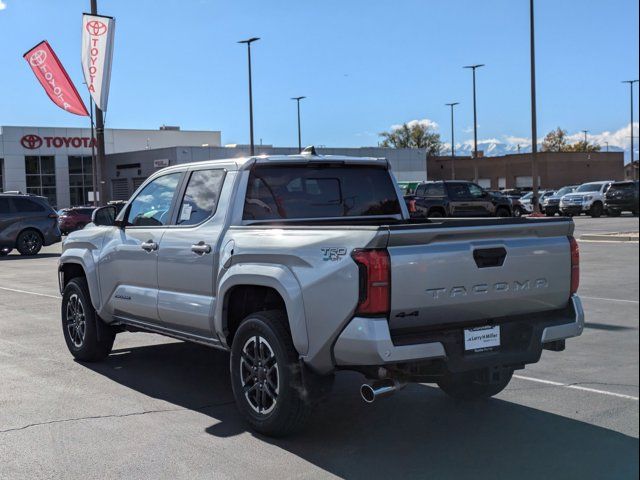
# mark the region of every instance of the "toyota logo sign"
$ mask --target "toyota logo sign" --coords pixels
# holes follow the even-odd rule
[[[32,134],[28,134],[21,138],[21,144],[24,148],[29,149],[36,149],[41,147],[43,142],[42,138],[40,136]]]
[[[107,25],[103,22],[96,20],[92,20],[94,21],[89,21],[86,25],[86,29],[91,35],[96,36],[100,36],[107,32]]]
[[[36,50],[31,56],[29,60],[30,64],[35,67],[38,67],[44,64],[46,60],[47,55],[45,51],[43,50]]]

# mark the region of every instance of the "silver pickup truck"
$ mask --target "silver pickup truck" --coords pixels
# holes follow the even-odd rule
[[[435,383],[451,397],[471,400],[495,395],[507,386],[514,371],[539,360],[543,349],[563,351],[565,339],[581,335],[585,319],[578,295],[579,255],[571,219],[411,219],[386,159],[319,156],[313,152],[290,156],[263,156],[175,165],[156,172],[142,185],[119,213],[110,205],[95,211],[92,225],[67,237],[59,264],[62,326],[68,349],[79,361],[98,361],[109,355],[118,331],[147,331],[230,351],[231,384],[237,405],[254,429],[267,435],[284,435],[302,426],[316,403],[328,393],[336,370],[360,371],[368,381],[360,389],[365,402],[390,394],[411,382]]]

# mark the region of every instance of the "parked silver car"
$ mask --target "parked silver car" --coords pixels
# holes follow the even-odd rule
[[[118,215],[114,206],[95,210],[92,226],[68,235],[59,264],[63,336],[72,355],[80,361],[96,361],[108,356],[117,333],[125,330],[153,332],[230,351],[231,384],[238,408],[253,428],[268,435],[283,435],[301,427],[310,416],[313,407],[329,391],[335,370],[355,370],[369,379],[360,389],[365,402],[390,394],[411,382],[434,382],[452,397],[465,400],[492,397],[506,387],[514,371],[539,360],[543,349],[561,351],[567,338],[581,335],[585,318],[578,295],[579,257],[571,219],[479,218],[412,220],[386,159],[319,156],[312,151],[302,155],[252,157],[177,165],[157,172],[144,183]]]

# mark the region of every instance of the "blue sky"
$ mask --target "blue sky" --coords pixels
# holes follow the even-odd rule
[[[479,139],[525,143],[530,134],[528,14],[528,0],[415,0],[376,1],[344,0],[304,1],[158,0],[99,0],[100,13],[117,17],[114,63],[107,126],[115,128],[155,128],[164,123],[188,129],[221,129],[224,144],[248,142],[246,48],[234,42],[254,35],[263,38],[253,46],[254,98],[256,140],[285,147],[297,143],[294,96],[307,95],[302,105],[304,144],[335,146],[376,145],[378,132],[405,121],[425,118],[437,124],[444,141],[449,139],[449,111],[444,103],[457,100],[456,142],[472,139],[471,73],[460,67],[472,63],[486,63],[478,73],[478,109]],[[628,145],[629,91],[620,81],[638,77],[638,0],[536,0],[539,135],[559,126],[574,134],[588,128],[596,141],[609,140],[612,145]],[[41,39],[49,40],[81,92],[80,41],[81,12],[88,10],[89,0],[0,0],[0,89],[0,125],[84,126],[86,121],[57,109],[47,98],[21,55]]]

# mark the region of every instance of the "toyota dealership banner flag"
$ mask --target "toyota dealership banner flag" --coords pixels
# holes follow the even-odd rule
[[[25,59],[31,67],[36,77],[41,84],[52,101],[61,108],[71,113],[82,116],[90,116],[81,98],[63,66],[47,41],[42,41],[23,55]]]
[[[85,82],[96,105],[101,111],[107,111],[107,106],[112,63],[115,20],[111,17],[101,16],[89,14],[83,14],[82,29],[82,64]]]

